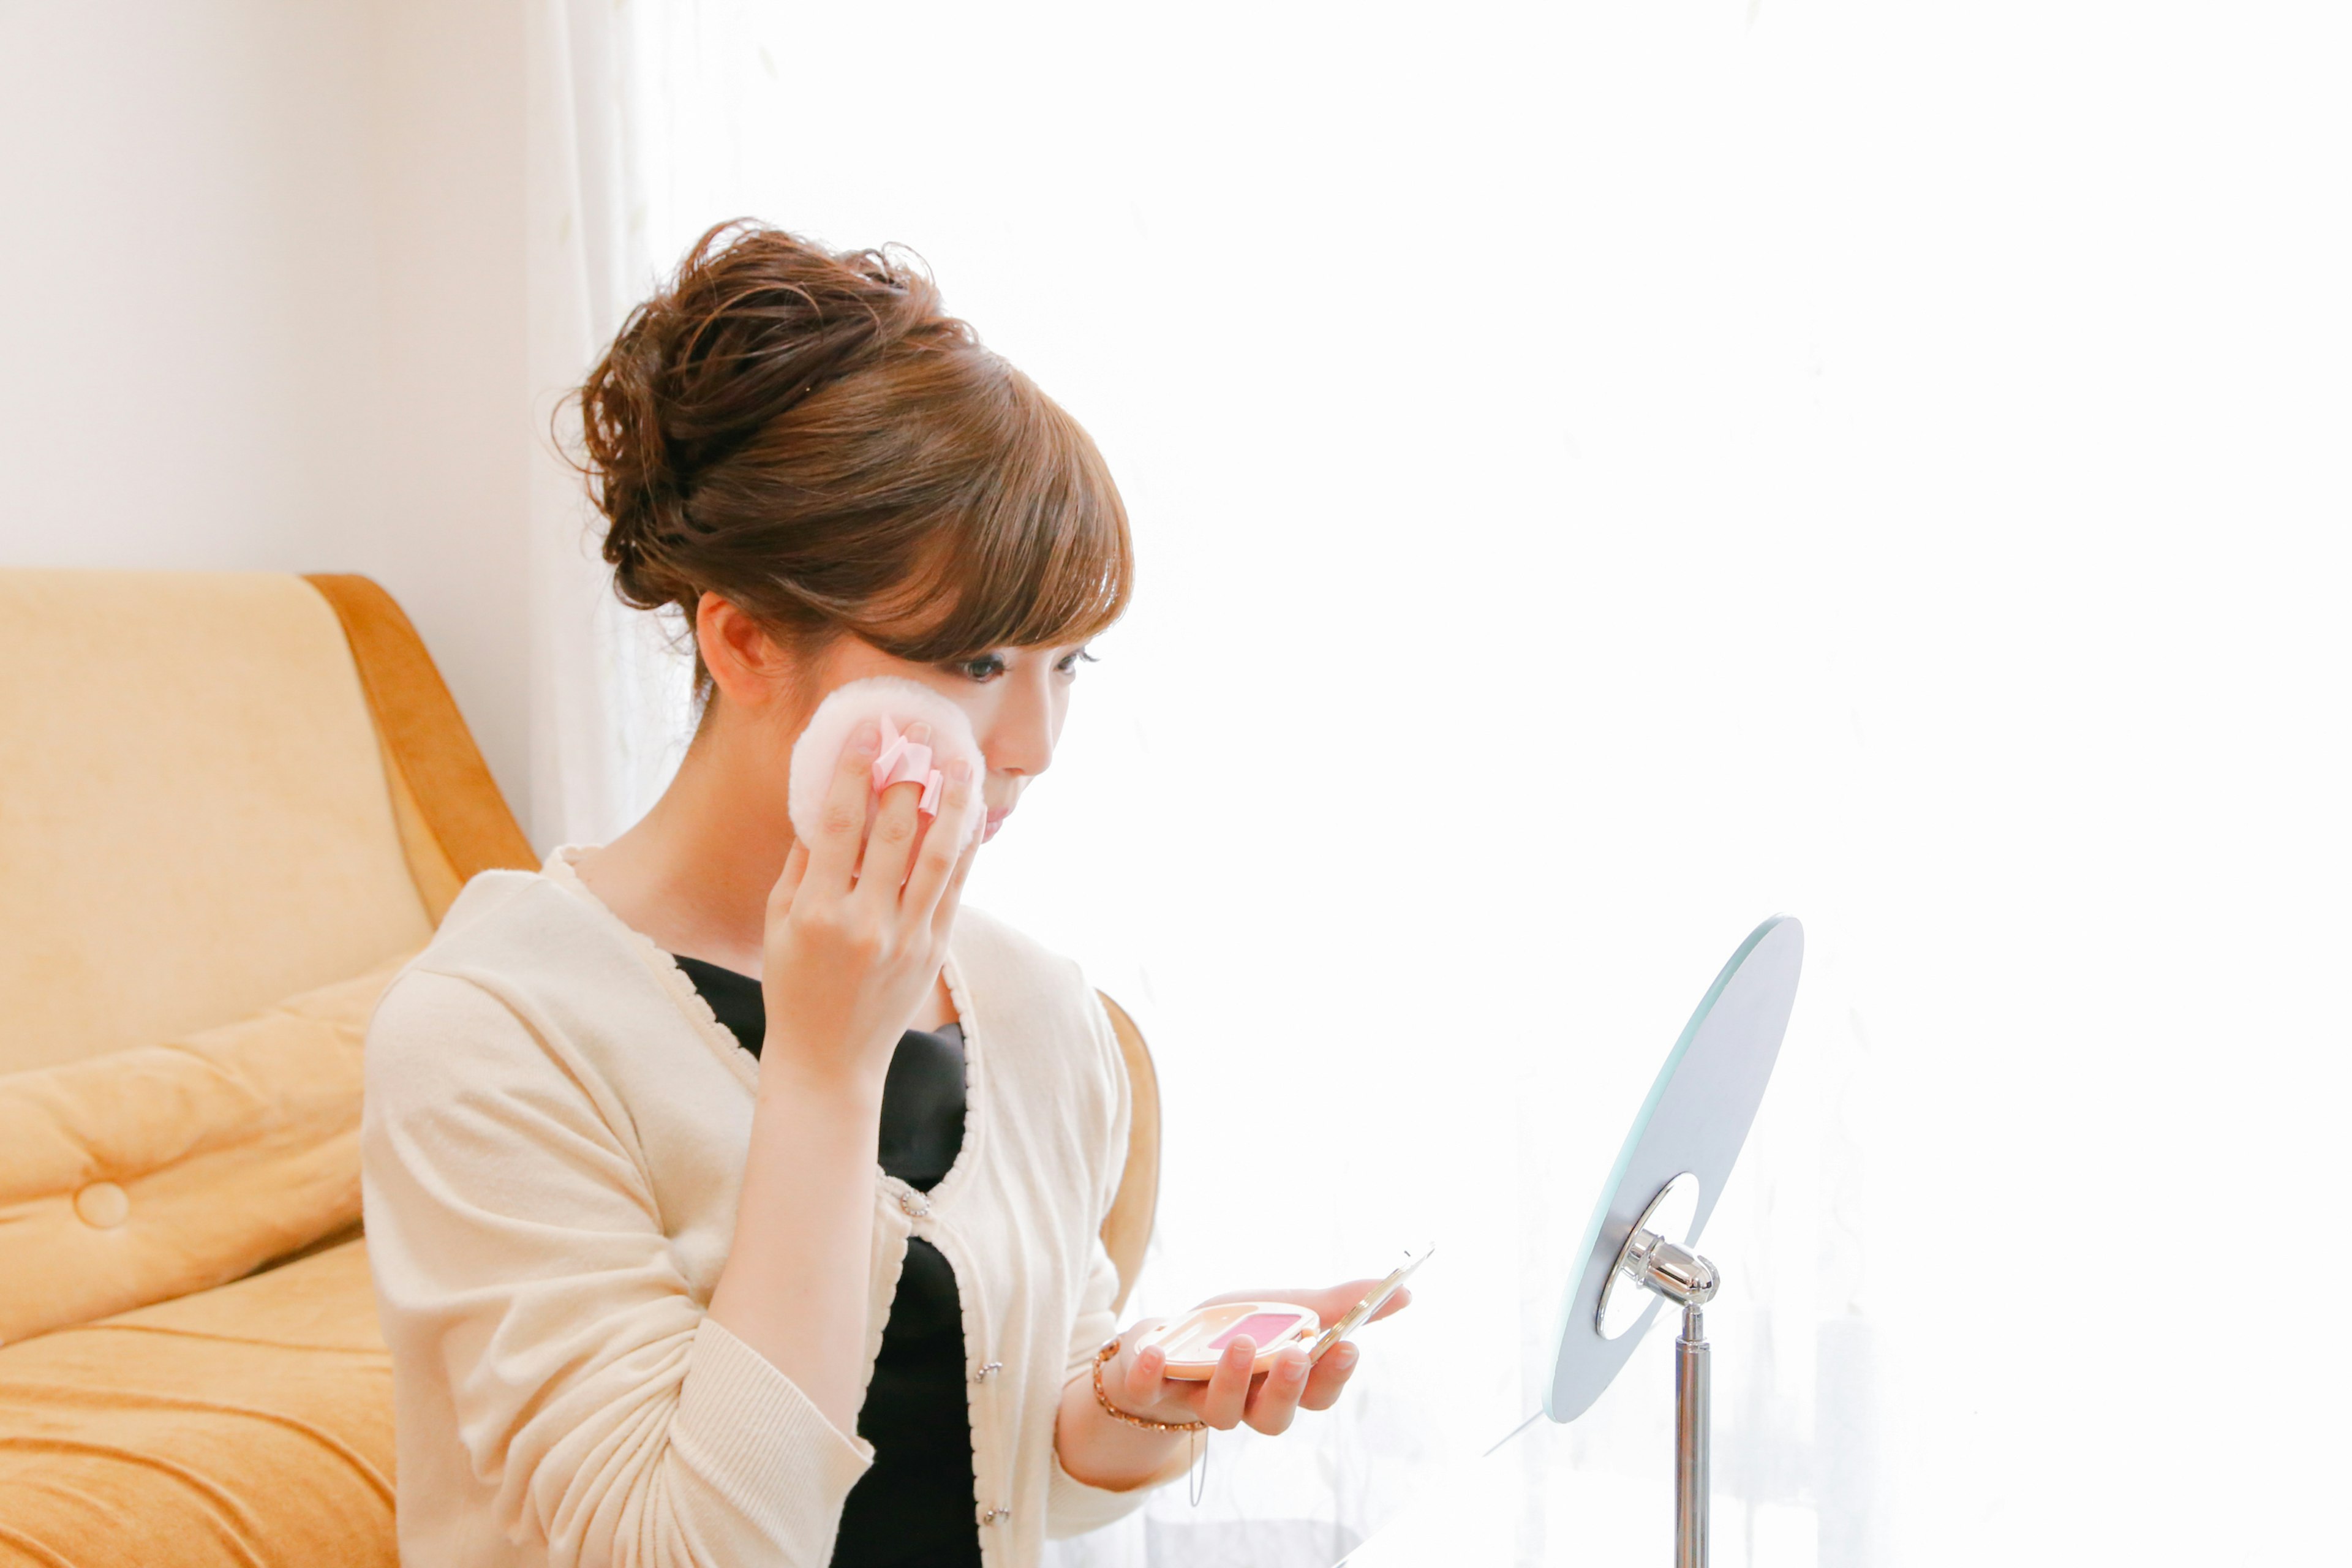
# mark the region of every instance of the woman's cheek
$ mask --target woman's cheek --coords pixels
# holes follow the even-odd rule
[[[984,757],[988,755],[997,704],[993,699],[992,686],[964,680],[959,689],[950,689],[944,692],[965,713]]]

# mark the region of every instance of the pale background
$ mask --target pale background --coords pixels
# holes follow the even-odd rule
[[[1531,1410],[1567,1251],[1656,1061],[1722,956],[1766,912],[1804,917],[1812,957],[1780,1079],[1716,1225],[1719,1563],[2240,1561],[2332,1552],[2347,1378],[2324,1342],[2342,1264],[2347,616],[2352,335],[2352,27],[2324,5],[1748,4],[1145,8],[709,4],[205,5],[0,7],[0,310],[14,371],[0,395],[0,561],[368,570],[415,614],[538,842],[602,837],[647,795],[680,734],[674,668],[600,605],[572,498],[540,435],[554,392],[704,222],[752,211],[841,244],[910,243],[962,312],[1096,431],[1135,510],[1142,592],[1085,678],[1065,753],[987,858],[972,896],[1077,956],[1140,1016],[1160,1055],[1171,1130],[1161,1227],[1140,1300],[1156,1310],[1228,1286],[1364,1272],[1434,1238],[1419,1306],[1375,1331],[1357,1395],[1279,1442],[1220,1439],[1200,1509],[1172,1491],[1066,1564],[1326,1563]],[[1663,1560],[1670,1484],[1664,1335],[1583,1422],[1505,1449],[1512,1485],[1466,1563]]]
[[[0,380],[0,456],[9,491],[0,513],[0,563],[361,571],[398,596],[426,637],[509,795],[528,804],[524,502],[532,458],[520,412],[526,406],[523,8],[461,0],[205,0],[56,4],[0,0],[0,323],[8,367]]]

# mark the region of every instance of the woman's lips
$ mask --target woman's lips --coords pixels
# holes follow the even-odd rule
[[[993,837],[1014,808],[1009,805],[1000,808],[992,808],[987,811],[982,841],[985,842]]]

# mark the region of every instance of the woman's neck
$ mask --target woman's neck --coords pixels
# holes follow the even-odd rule
[[[765,906],[793,838],[782,791],[772,786],[758,758],[729,756],[734,738],[722,724],[697,738],[669,786],[645,817],[608,845],[583,856],[576,867],[583,879],[616,916],[663,948],[757,976],[761,972]]]
[[[766,904],[793,840],[784,790],[775,784],[788,776],[788,765],[761,752],[752,740],[721,722],[697,737],[668,788],[644,818],[609,844],[581,856],[574,868],[590,889],[616,917],[669,952],[695,958],[752,976],[762,977]],[[943,976],[936,978],[909,1026],[935,1029],[960,1017]]]

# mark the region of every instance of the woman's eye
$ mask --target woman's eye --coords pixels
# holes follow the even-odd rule
[[[1006,674],[1010,667],[1002,656],[991,653],[954,662],[944,667],[967,679],[981,683],[990,682]],[[1080,647],[1055,661],[1055,670],[1066,677],[1074,677],[1079,662],[1097,662],[1096,657],[1087,648]]]

